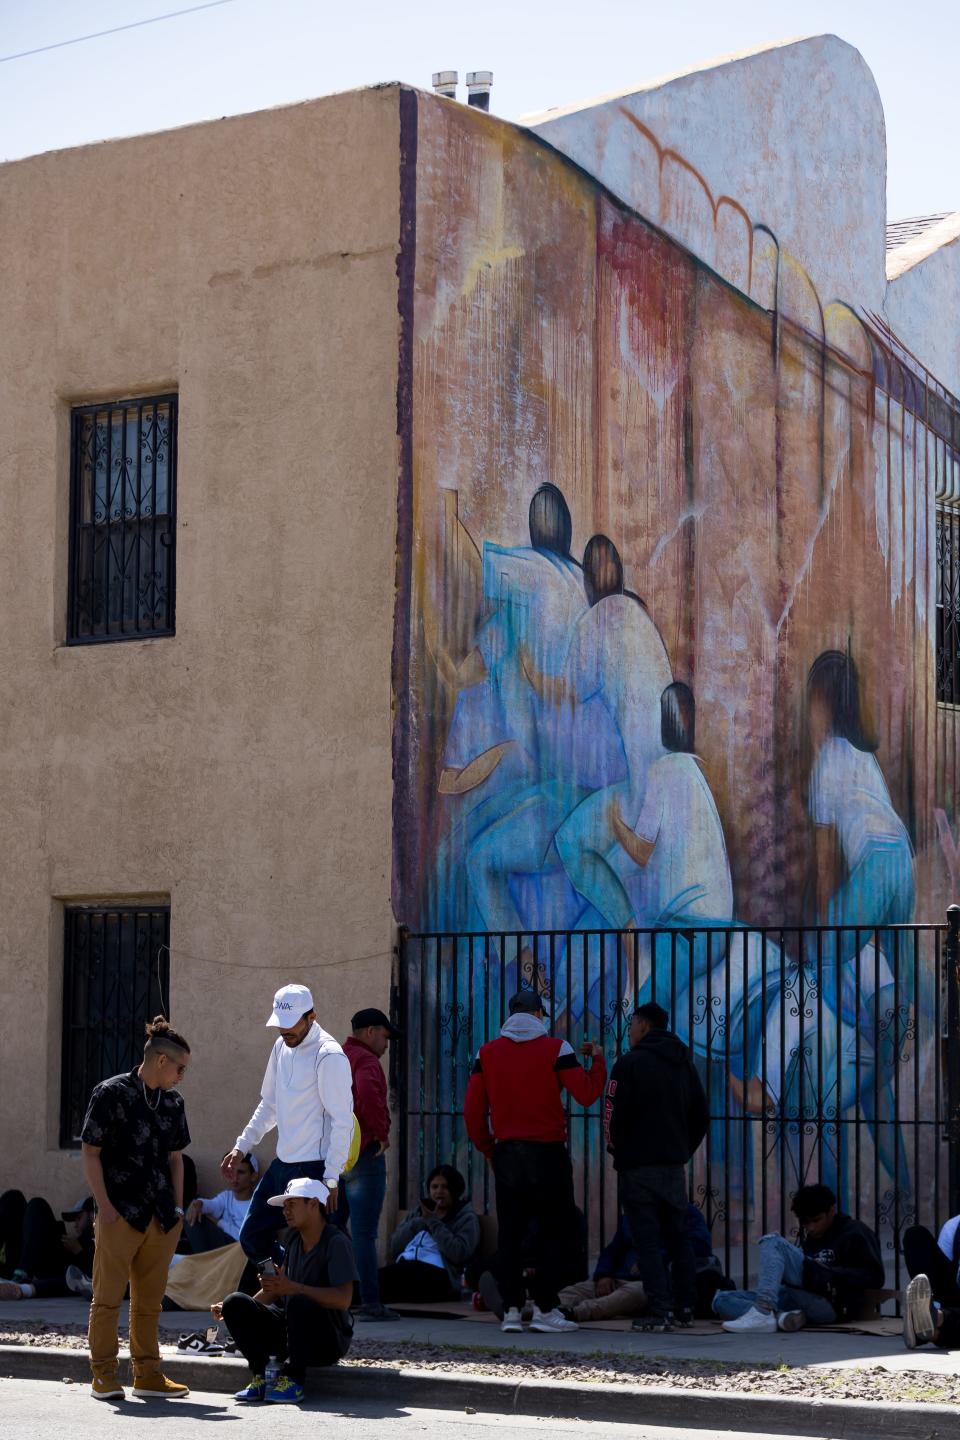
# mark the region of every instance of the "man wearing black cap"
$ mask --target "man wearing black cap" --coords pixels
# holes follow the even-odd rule
[[[521,1332],[524,1301],[524,1241],[532,1222],[537,1221],[540,1248],[534,1284],[531,1329],[547,1334],[579,1328],[558,1309],[558,1273],[564,1250],[569,1247],[574,1208],[572,1169],[566,1146],[565,1090],[584,1107],[597,1101],[607,1080],[601,1047],[586,1041],[581,1052],[592,1057],[591,1071],[583,1070],[568,1042],[548,1034],[541,995],[522,989],[509,1001],[509,1015],[498,1038],[480,1047],[465,1097],[464,1113],[469,1139],[491,1162],[495,1178],[498,1227],[498,1274],[505,1312],[501,1327],[505,1332]]]
[[[388,1105],[386,1079],[380,1062],[391,1040],[401,1035],[384,1012],[376,1008],[365,1008],[352,1017],[352,1035],[344,1042],[343,1050],[350,1063],[353,1089],[353,1109],[360,1131],[360,1154],[352,1170],[342,1178],[340,1220],[349,1217],[359,1281],[361,1305],[357,1315],[360,1320],[391,1320],[398,1317],[380,1302],[378,1280],[377,1237],[386,1188],[385,1152],[389,1145],[391,1118]]]

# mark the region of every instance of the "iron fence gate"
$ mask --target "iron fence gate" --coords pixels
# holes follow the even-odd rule
[[[754,1242],[767,1231],[795,1232],[789,1201],[799,1185],[820,1180],[835,1189],[842,1208],[877,1229],[891,1286],[901,1283],[900,1238],[908,1224],[923,1223],[936,1230],[957,1205],[960,1080],[956,1042],[958,1022],[957,956],[960,910],[951,907],[948,926],[855,927],[543,932],[526,935],[401,933],[397,982],[404,1039],[397,1044],[394,1077],[400,1097],[400,1205],[415,1204],[431,1166],[445,1161],[462,1170],[478,1210],[492,1208],[491,1172],[467,1140],[461,1106],[478,1046],[497,1035],[518,984],[540,990],[550,1010],[550,1028],[577,1048],[587,1038],[602,1045],[608,1068],[626,1047],[629,1018],[635,1005],[654,998],[670,1012],[674,1029],[689,1046],[707,1090],[711,1117],[707,1136],[690,1166],[690,1193],[704,1213],[726,1273],[747,1285]],[[568,1129],[578,1201],[586,1218],[590,1255],[596,1255],[616,1226],[616,1179],[603,1145],[600,1102],[586,1110],[567,1101]]]

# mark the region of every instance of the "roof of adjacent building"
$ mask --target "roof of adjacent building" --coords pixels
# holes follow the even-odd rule
[[[932,226],[946,219],[952,212],[947,211],[935,214],[894,221],[887,224],[886,231],[886,248],[888,252],[920,236]]]

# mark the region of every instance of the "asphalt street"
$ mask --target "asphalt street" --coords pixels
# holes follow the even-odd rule
[[[0,1378],[0,1432],[6,1440],[50,1440],[51,1435],[69,1435],[71,1440],[161,1440],[210,1440],[241,1435],[245,1427],[255,1436],[262,1434],[266,1407],[244,1407],[219,1394],[194,1393],[182,1401],[133,1401],[115,1406],[91,1399],[86,1386],[59,1382]],[[329,1401],[316,1400],[299,1408],[269,1407],[269,1439],[308,1436],[315,1440],[321,1416],[323,1440],[390,1440],[390,1435],[423,1437],[430,1440],[533,1440],[573,1436],[583,1440],[714,1440],[721,1432],[724,1440],[791,1440],[787,1437],[625,1424],[615,1425],[427,1409],[406,1409],[377,1402],[331,1410]],[[226,1432],[210,1429],[223,1424],[234,1427]]]

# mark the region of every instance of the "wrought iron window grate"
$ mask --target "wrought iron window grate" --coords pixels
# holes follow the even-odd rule
[[[132,1069],[142,1056],[145,1023],[167,1008],[169,989],[169,907],[144,908],[131,906],[100,908],[80,906],[65,909],[60,1144],[64,1147],[78,1146],[85,1110],[93,1087],[105,1078]]]
[[[960,705],[960,511],[938,510],[936,518],[937,534],[937,559],[936,656],[937,700],[945,704]]]
[[[174,612],[177,395],[168,395],[74,408],[72,412],[71,455],[71,520],[68,643],[84,643],[174,634]]]

